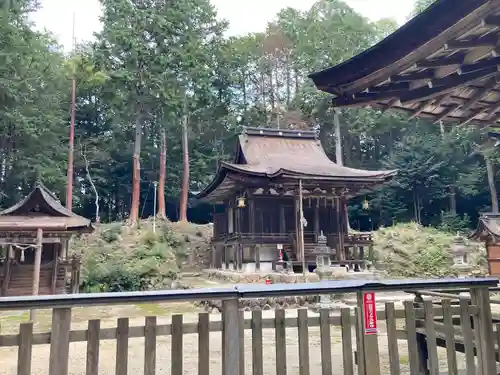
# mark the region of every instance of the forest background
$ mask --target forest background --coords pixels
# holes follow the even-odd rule
[[[389,19],[371,23],[340,0],[320,0],[307,12],[284,8],[263,32],[239,37],[224,37],[226,23],[218,20],[209,0],[103,0],[103,28],[94,42],[80,45],[68,56],[50,35],[35,31],[27,16],[39,6],[35,0],[9,0],[0,11],[0,207],[7,207],[22,198],[39,178],[64,202],[66,194],[66,178],[73,71],[75,67],[76,93],[73,204],[73,211],[96,220],[96,196],[100,221],[108,222],[128,219],[132,224],[154,213],[154,183],[158,180],[158,214],[177,221],[185,210],[179,206],[185,156],[189,158],[189,192],[198,191],[211,181],[217,167],[217,160],[230,157],[242,126],[286,127],[290,125],[320,128],[323,147],[335,161],[335,140],[334,113],[329,95],[318,92],[307,77],[309,73],[337,64],[366,49],[396,29],[397,24]],[[412,220],[454,231],[474,226],[480,211],[498,211],[496,187],[500,154],[481,131],[473,126],[457,128],[450,124],[434,124],[393,112],[370,109],[345,109],[340,112],[343,163],[349,167],[369,169],[399,169],[396,180],[370,195],[350,201],[349,208],[352,229],[366,230]],[[212,206],[196,206],[187,208],[187,219],[202,223],[211,221]],[[417,14],[433,1],[419,0],[413,15]],[[370,208],[362,209],[365,198]]]

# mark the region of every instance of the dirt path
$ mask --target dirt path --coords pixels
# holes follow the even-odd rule
[[[198,357],[197,334],[184,335],[184,374],[197,374]],[[129,374],[138,374],[143,373],[144,358],[144,339],[131,339],[129,343]],[[299,374],[297,328],[289,328],[287,332],[287,375]],[[115,341],[101,341],[100,352],[100,375],[115,375]],[[274,330],[264,330],[263,334],[264,346],[264,374],[269,375],[276,373],[275,347]],[[157,375],[171,375],[170,362],[170,337],[159,337],[157,343]],[[70,347],[70,375],[85,375],[86,343],[72,343]],[[314,327],[309,329],[310,366],[311,374],[321,374],[321,358],[319,329]],[[339,327],[332,327],[331,332],[333,375],[343,375],[342,345]],[[49,345],[41,345],[33,348],[32,375],[43,375],[48,374]],[[221,332],[213,332],[210,337],[210,374],[221,374]],[[4,375],[16,375],[17,348],[5,348],[0,350],[0,366]],[[385,327],[380,325],[379,346],[382,370],[382,374],[388,374],[388,359],[387,338],[385,332]],[[251,359],[251,333],[248,329],[245,333],[245,374],[252,374]],[[400,359],[402,373],[406,373],[408,369],[408,357],[407,348],[404,342],[400,340]],[[137,317],[130,320],[131,326],[139,326],[144,324],[144,319]],[[184,322],[195,322],[197,318],[196,314],[189,313],[184,316]],[[102,327],[111,327],[115,325],[115,319],[103,319]],[[444,350],[440,350],[440,358],[442,358],[442,371],[446,371],[446,356]],[[170,322],[170,317],[158,317],[158,324],[165,324]],[[83,322],[77,322],[71,328],[80,330],[86,326]],[[296,310],[287,310],[287,317],[296,317]],[[264,311],[264,318],[271,318],[274,312],[270,311]],[[211,320],[220,320],[220,315],[212,314]],[[459,368],[463,368],[463,359],[459,357]]]

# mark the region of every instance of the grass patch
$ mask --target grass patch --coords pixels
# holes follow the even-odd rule
[[[408,223],[380,229],[374,233],[374,251],[375,263],[381,265],[391,277],[422,278],[457,276],[458,272],[453,263],[452,245],[456,237],[452,234],[430,227],[424,227],[415,223]],[[470,250],[469,255],[469,261],[473,269],[483,270],[484,264],[483,260],[485,252],[484,245],[465,240]]]

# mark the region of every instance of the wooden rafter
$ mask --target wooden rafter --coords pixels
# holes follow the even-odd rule
[[[455,50],[468,49],[480,47],[496,47],[498,43],[498,36],[490,34],[484,37],[464,40],[457,40],[451,41],[445,45],[445,49],[450,50]]]
[[[494,76],[496,77],[491,78],[483,88],[477,90],[475,94],[471,98],[465,102],[461,104],[457,104],[457,105],[446,110],[440,115],[435,119],[434,123],[438,123],[459,109],[463,112],[468,110],[478,102],[494,88],[498,85],[498,76]]]
[[[472,64],[464,65],[461,69],[461,70],[463,74],[472,73],[479,70],[500,65],[500,57],[493,57],[495,58],[486,59]]]
[[[311,76],[317,86],[328,84],[332,93],[338,92],[345,94],[332,102],[338,106],[374,106],[384,111],[392,108],[410,113],[410,119],[419,116],[430,119],[435,123],[442,121],[453,121],[462,125],[474,122],[483,126],[500,117],[500,0],[479,0],[475,2],[448,0],[440,0],[412,22],[369,50],[336,67],[326,69]]]
[[[430,105],[434,102],[434,99],[429,99],[420,104],[415,111],[409,118],[409,119],[413,119],[417,117]]]
[[[496,112],[500,110],[500,101],[489,107],[486,111],[487,115],[486,119],[489,120],[493,119],[494,115],[495,117]]]
[[[463,64],[465,58],[465,54],[454,54],[453,56],[449,57],[438,58],[430,60],[423,60],[417,63],[417,68],[436,68],[454,65],[459,65]]]
[[[491,16],[487,16],[484,20],[485,25],[491,26],[494,27],[500,27],[500,16],[496,15],[489,15]]]
[[[414,72],[405,74],[395,75],[391,77],[390,76],[390,81],[393,82],[409,82],[426,79],[431,79],[435,77],[433,70],[431,70],[427,69],[419,72]]]
[[[476,117],[480,115],[483,111],[482,109],[478,109],[478,110],[473,111],[473,113],[463,121],[458,124],[459,127],[464,126],[476,119]]]
[[[450,92],[463,85],[487,78],[498,73],[498,67],[494,67],[476,71],[469,74],[454,74],[440,80],[438,84],[432,87],[424,87],[404,93],[400,98],[402,103],[409,103],[433,98],[446,93]]]

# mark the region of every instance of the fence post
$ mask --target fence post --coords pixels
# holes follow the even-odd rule
[[[240,324],[239,319],[240,321],[238,298],[232,298],[234,299],[222,300],[222,311],[223,309],[222,317],[223,339],[223,374],[228,375],[244,375],[240,373],[240,339],[241,331],[239,326]]]
[[[52,320],[50,344],[49,367],[49,375],[68,375],[69,351],[69,344],[71,324],[71,308],[54,308],[52,312]]]
[[[369,332],[366,330],[365,315],[370,312],[365,311],[365,292],[357,292],[357,304],[358,312],[357,317],[358,321],[355,328],[358,330],[356,337],[360,339],[360,344],[358,345],[359,351],[357,355],[358,364],[358,368],[364,369],[364,374],[359,375],[380,375],[380,364],[378,342],[378,336],[377,332]],[[375,301],[373,301],[373,311],[371,312],[376,318]]]
[[[486,287],[481,287],[479,288],[471,288],[471,302],[478,308],[478,315],[474,322],[478,327],[474,326],[474,330],[476,333],[477,341],[476,345],[478,361],[478,375],[485,375],[496,374],[496,365],[495,342],[494,338],[492,317],[489,294],[489,289]]]

